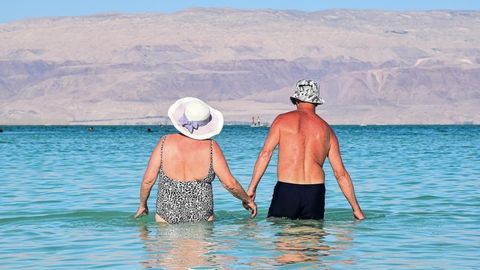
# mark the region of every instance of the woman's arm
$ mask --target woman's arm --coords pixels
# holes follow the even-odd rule
[[[158,176],[161,159],[161,139],[160,139],[153,151],[150,157],[142,182],[140,192],[140,204],[138,209],[135,214],[135,218],[148,214],[148,207],[147,202],[152,188]]]
[[[238,181],[234,178],[229,169],[228,165],[222,152],[218,144],[214,140],[213,145],[213,168],[216,174],[219,178],[223,186],[234,196],[242,201],[245,208],[251,210],[252,217],[256,217],[257,207],[253,200],[247,194],[243,188]]]

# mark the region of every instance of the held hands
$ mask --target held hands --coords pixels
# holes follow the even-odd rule
[[[247,210],[250,210],[252,219],[253,218],[255,218],[257,214],[257,206],[253,200],[251,199],[246,202],[244,202],[242,203],[244,208]]]
[[[148,215],[149,209],[148,211],[148,206],[140,206],[136,212],[134,216],[134,218],[138,218],[144,215]]]
[[[251,210],[252,215],[252,218],[256,217],[257,211],[257,207],[254,201],[255,197],[255,191],[249,188],[247,192],[248,197],[249,195],[250,200],[247,202],[243,202],[243,205],[246,210]]]

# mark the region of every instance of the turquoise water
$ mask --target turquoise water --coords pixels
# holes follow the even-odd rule
[[[256,219],[251,219],[238,201],[225,191],[217,179],[214,184],[216,221],[212,223],[171,225],[155,224],[152,215],[135,221],[132,216],[137,207],[140,182],[151,151],[161,135],[175,131],[170,127],[150,127],[154,132],[148,133],[144,127],[95,127],[94,132],[88,132],[86,127],[4,127],[0,137],[0,268],[106,268],[125,269],[158,268],[264,268],[389,269],[478,269],[480,244],[480,126],[335,126],[346,166],[354,181],[358,199],[368,219],[355,223],[348,205],[337,185],[328,163],[326,167],[327,183],[326,218],[324,222],[308,221],[266,220],[266,216],[275,180],[275,162],[271,163],[259,187],[257,196],[260,212]],[[255,160],[268,129],[228,125],[217,139],[223,149],[233,173],[244,186],[248,185]],[[149,201],[150,211],[154,211],[156,186]]]

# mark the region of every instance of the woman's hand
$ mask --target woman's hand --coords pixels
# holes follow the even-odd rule
[[[136,212],[134,216],[134,218],[138,218],[144,215],[148,215],[149,209],[148,211],[148,206],[140,206]]]
[[[251,198],[249,201],[245,202],[242,203],[244,208],[251,211],[251,217],[254,218],[256,217],[257,213],[257,206],[253,200]]]

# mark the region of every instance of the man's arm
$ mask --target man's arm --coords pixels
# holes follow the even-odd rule
[[[330,148],[328,154],[329,161],[333,170],[334,174],[341,189],[345,197],[351,206],[354,214],[355,218],[361,220],[365,218],[365,217],[359,205],[355,195],[354,188],[351,178],[344,166],[341,156],[339,146],[338,140],[333,130],[330,128]]]
[[[161,139],[155,148],[152,153],[146,170],[142,182],[140,192],[140,202],[139,207],[134,216],[136,218],[148,213],[148,208],[147,201],[149,197],[152,188],[158,176],[161,159],[161,155],[160,153],[161,149],[160,145],[161,143]]]
[[[274,150],[278,144],[280,139],[279,120],[278,116],[273,122],[270,128],[269,133],[266,139],[263,147],[256,161],[251,181],[247,192],[250,197],[255,198],[255,195],[258,184],[266,169],[271,159]]]

